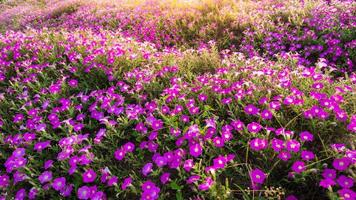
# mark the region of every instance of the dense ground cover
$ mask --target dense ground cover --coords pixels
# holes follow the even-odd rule
[[[70,1],[6,1],[0,5],[0,116],[0,194],[3,199],[228,199],[356,199],[355,191],[356,75],[354,71],[355,57],[355,4],[351,1],[184,1],[115,1]]]

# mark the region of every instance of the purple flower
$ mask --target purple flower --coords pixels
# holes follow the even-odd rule
[[[268,144],[268,141],[265,139],[257,138],[252,139],[249,143],[250,145],[250,147],[251,149],[257,151],[259,151],[267,148]]]
[[[126,152],[133,152],[135,148],[135,145],[131,142],[126,143],[123,147],[123,150]]]
[[[262,128],[262,127],[259,123],[253,122],[247,125],[247,127],[248,131],[252,133],[258,133]]]
[[[347,169],[351,163],[349,158],[343,157],[345,158],[338,158],[334,159],[333,163],[332,164],[334,168],[340,171],[343,171]]]
[[[246,114],[253,115],[254,115],[258,114],[259,110],[258,108],[251,104],[250,104],[246,106],[245,106],[244,110]]]
[[[16,114],[14,117],[13,121],[16,122],[14,123],[20,122],[24,119],[24,115],[22,114]]]
[[[225,156],[219,155],[221,156],[217,156],[219,157],[213,159],[213,167],[216,169],[220,169],[224,168],[227,162],[227,160]]]
[[[48,169],[52,167],[53,166],[53,162],[55,161],[52,160],[47,160],[44,164],[44,169]]]
[[[202,148],[200,144],[196,143],[197,144],[190,145],[189,149],[190,151],[190,155],[192,155],[194,157],[199,157],[202,153]]]
[[[82,178],[84,183],[89,183],[94,182],[97,176],[97,175],[93,169],[89,169],[87,170],[82,174]]]
[[[341,199],[342,198],[344,200],[355,200],[356,198],[356,193],[353,191],[349,189],[343,188],[345,189],[338,190],[338,193]]]
[[[163,122],[160,120],[154,120],[151,125],[153,130],[158,130],[162,128],[163,128]]]
[[[284,147],[284,141],[279,139],[273,138],[271,141],[271,148],[276,152],[280,152]]]
[[[73,184],[69,184],[71,185],[68,185],[63,189],[60,191],[60,195],[64,197],[69,197],[71,195],[73,188]]]
[[[151,163],[147,163],[147,165],[146,163],[142,169],[142,173],[145,177],[146,176],[150,173],[153,171],[152,170],[153,164]]]
[[[161,168],[162,167],[166,165],[167,163],[167,159],[163,156],[157,156],[154,160],[155,164],[159,167]]]
[[[279,158],[284,161],[288,161],[291,157],[291,154],[289,152],[285,151],[281,151],[278,156],[278,158]]]
[[[261,113],[261,117],[264,119],[269,120],[273,118],[273,115],[271,111],[267,110],[263,110]]]
[[[334,180],[329,178],[325,178],[327,179],[322,179],[319,184],[320,186],[324,188],[328,188],[334,186],[336,184]]]
[[[299,136],[301,141],[313,141],[313,136],[310,132],[306,131],[304,131],[300,133]]]
[[[1,175],[0,178],[0,188],[6,188],[9,184],[9,176],[5,174],[3,175]]]
[[[166,172],[167,173],[163,173],[160,177],[160,180],[162,184],[166,184],[170,179],[170,173]]]
[[[195,182],[199,180],[200,178],[201,177],[197,175],[193,175],[191,176],[187,179],[187,183],[190,184]]]
[[[37,150],[35,151],[40,152],[44,149],[50,146],[50,141],[47,141],[43,142],[39,142],[34,145],[34,150]]]
[[[298,141],[291,139],[293,140],[288,140],[286,143],[286,149],[289,151],[295,152],[295,153],[299,152],[300,148],[300,143]]]
[[[335,179],[336,177],[336,170],[332,169],[324,169],[322,175],[325,179]]]
[[[38,178],[41,184],[43,184],[52,180],[52,172],[50,171],[44,171]]]
[[[259,169],[255,169],[250,172],[250,176],[252,183],[254,183],[263,184],[266,178],[266,176],[264,172],[261,170]]]
[[[289,195],[284,199],[287,200],[297,200],[299,199],[295,196],[293,195]]]
[[[113,176],[110,178],[109,179],[107,183],[108,186],[112,186],[117,184],[118,180],[118,177],[114,176]]]
[[[57,190],[55,191],[59,191],[61,190],[65,187],[66,183],[66,179],[64,177],[61,177],[54,179],[52,185],[53,189]]]
[[[12,156],[17,158],[22,157],[25,155],[25,149],[23,148],[17,148],[17,149],[13,151]]]
[[[17,191],[14,199],[17,200],[21,200],[25,199],[26,195],[26,190],[22,188],[23,189],[21,189]]]
[[[126,152],[122,149],[117,149],[114,153],[115,160],[116,159],[120,161],[125,157]]]
[[[91,189],[87,186],[83,186],[79,188],[78,187],[77,194],[78,199],[82,199],[85,200],[90,198],[91,196]]]
[[[29,199],[32,199],[30,200],[35,199],[36,199],[36,197],[38,193],[38,189],[37,189],[33,187],[34,188],[31,188],[28,195]]]
[[[236,120],[231,122],[231,126],[233,126],[236,131],[242,131],[244,128],[244,123],[243,122],[239,120]]]
[[[349,188],[353,187],[354,182],[352,178],[342,175],[337,179],[337,183],[343,188]]]
[[[198,189],[202,191],[205,191],[211,188],[211,187],[214,183],[213,179],[211,177],[207,177],[203,183],[199,185],[198,184]]]
[[[223,139],[217,136],[213,138],[213,140],[214,146],[220,148],[224,147],[225,143]]]
[[[78,83],[78,81],[76,79],[72,79],[68,81],[68,84],[69,86],[74,88],[77,87]]]
[[[121,186],[121,189],[124,190],[130,185],[131,185],[132,181],[132,178],[130,177],[126,177],[128,178],[125,178]]]
[[[300,173],[304,171],[306,167],[305,168],[305,163],[301,161],[297,161],[295,162],[294,162],[292,166],[292,170],[297,173]]]
[[[313,160],[315,157],[314,153],[310,151],[304,150],[301,152],[301,158],[306,161]]]
[[[141,194],[141,199],[146,199],[148,200],[157,199],[159,196],[160,189],[157,187],[156,186],[152,181],[148,180],[149,181],[144,182],[141,187],[143,191],[142,196]]]
[[[185,160],[185,161],[183,165],[184,170],[188,172],[193,168],[194,164],[193,159],[189,159]]]

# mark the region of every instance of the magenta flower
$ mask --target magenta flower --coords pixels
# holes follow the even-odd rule
[[[34,150],[37,150],[35,151],[40,152],[44,149],[50,146],[50,141],[47,141],[43,142],[39,142],[34,145]]]
[[[154,120],[151,125],[153,130],[158,130],[162,128],[163,128],[163,122],[160,120]]]
[[[38,178],[41,184],[43,184],[52,180],[52,172],[50,171],[44,171]]]
[[[199,185],[198,184],[198,189],[202,191],[204,191],[209,190],[214,183],[213,179],[211,177],[207,177],[203,183]]]
[[[217,136],[213,138],[213,142],[215,147],[221,148],[224,147],[225,143],[224,141],[221,137]]]
[[[352,188],[354,184],[354,180],[352,178],[342,175],[337,179],[337,183],[343,188]]]
[[[145,177],[146,176],[150,173],[152,172],[153,164],[151,163],[147,163],[147,165],[146,163],[142,169],[142,173]]]
[[[166,172],[167,173],[163,173],[160,177],[160,180],[162,184],[166,184],[170,179],[170,173]]]
[[[322,179],[319,183],[320,186],[327,189],[328,188],[334,186],[336,184],[334,180],[329,178],[325,178],[327,179]]]
[[[250,146],[251,149],[257,151],[263,150],[267,148],[268,144],[268,141],[265,139],[259,138],[255,138],[253,139],[249,142]]]
[[[76,79],[72,79],[68,81],[68,84],[69,86],[74,88],[77,87],[78,83],[78,81]]]
[[[261,115],[262,119],[269,120],[273,118],[273,115],[271,111],[267,110],[263,110],[261,113]]]
[[[284,199],[287,200],[297,200],[299,199],[295,196],[293,195],[289,195]]]
[[[126,177],[128,178],[125,178],[121,186],[121,189],[124,190],[129,186],[130,186],[132,182],[132,178],[130,177]]]
[[[188,172],[193,168],[194,164],[193,159],[189,159],[185,160],[185,161],[183,165],[184,170]]]
[[[200,144],[196,143],[197,144],[190,145],[189,149],[190,153],[191,156],[195,157],[199,157],[202,153],[202,148]]]
[[[10,179],[8,175],[4,174],[5,175],[0,175],[0,188],[4,188],[8,187]]]
[[[224,168],[227,162],[227,160],[225,156],[219,155],[221,156],[217,156],[219,157],[213,159],[213,167],[216,169],[220,169]]]
[[[314,153],[310,151],[304,150],[301,152],[301,158],[306,161],[313,160],[315,157]]]
[[[305,163],[301,161],[297,161],[293,163],[292,168],[293,171],[299,174],[300,173],[304,171],[306,167],[305,168]]]
[[[149,181],[144,182],[141,187],[143,191],[143,193],[141,195],[141,199],[153,200],[158,198],[159,196],[160,189],[157,187],[156,186],[152,181],[148,180]]]
[[[280,152],[284,147],[284,141],[279,139],[273,138],[271,141],[271,148],[276,152]]]
[[[356,198],[356,193],[353,191],[349,189],[344,188],[340,190],[338,190],[338,193],[341,199],[342,198],[344,200],[355,200]]]
[[[125,157],[126,152],[122,149],[117,149],[114,153],[115,160],[116,159],[120,161]]]
[[[86,200],[90,198],[91,196],[91,189],[87,186],[83,186],[79,188],[78,187],[77,194],[78,199],[81,199]]]
[[[23,189],[21,189],[17,191],[15,196],[15,200],[24,200],[26,196],[26,190],[22,188]]]
[[[193,175],[191,176],[187,179],[187,183],[190,184],[195,182],[199,180],[200,178],[201,177],[197,175]]]
[[[110,177],[107,183],[108,186],[112,186],[117,184],[118,180],[118,177],[114,176],[113,176],[111,177]]]
[[[336,170],[332,169],[324,169],[322,175],[325,179],[335,179],[336,177]]]
[[[332,164],[334,168],[340,171],[343,171],[347,169],[351,163],[349,158],[343,157],[345,158],[338,158],[334,159],[333,163]]]
[[[278,156],[278,158],[284,161],[287,161],[291,158],[291,154],[289,152],[285,151],[281,151]]]
[[[247,125],[247,127],[248,131],[252,133],[258,133],[262,128],[262,127],[259,123],[253,122]]]
[[[298,141],[291,139],[293,140],[288,140],[286,143],[286,149],[289,151],[293,152],[298,153],[300,149],[300,143]]]
[[[250,172],[250,176],[252,183],[254,183],[263,184],[266,178],[266,176],[264,172],[261,170],[259,169],[255,169]]]
[[[64,177],[61,177],[54,179],[52,183],[53,190],[54,188],[56,191],[60,191],[61,190],[65,187],[66,183],[66,179]]]
[[[135,145],[131,142],[127,142],[129,143],[124,144],[123,149],[125,152],[133,152],[135,149]]]
[[[245,106],[244,110],[246,114],[253,115],[254,115],[258,114],[259,110],[258,108],[251,104],[250,104],[246,106]]]
[[[306,131],[304,131],[300,133],[299,136],[301,141],[313,141],[313,136],[310,132]]]
[[[82,174],[82,178],[84,183],[89,183],[94,182],[97,176],[97,175],[93,169],[89,169],[87,170]]]
[[[233,128],[237,131],[242,131],[244,128],[244,123],[243,122],[239,120],[236,120],[231,122],[231,126],[233,126]]]
[[[161,168],[162,167],[166,165],[167,163],[167,159],[163,156],[159,156],[155,158],[154,161],[157,166]]]

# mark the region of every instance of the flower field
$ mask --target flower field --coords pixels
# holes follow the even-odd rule
[[[0,199],[89,199],[93,200],[118,199],[154,199],[203,200],[207,199],[286,200],[305,199],[356,200],[356,65],[356,3],[351,0],[261,0],[114,0],[0,0]]]

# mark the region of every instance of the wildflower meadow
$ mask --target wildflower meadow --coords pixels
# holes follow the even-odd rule
[[[88,0],[0,0],[0,200],[57,199],[109,200],[113,199],[144,200],[168,199],[187,200],[270,200],[356,200],[356,52],[356,2],[351,0]]]

